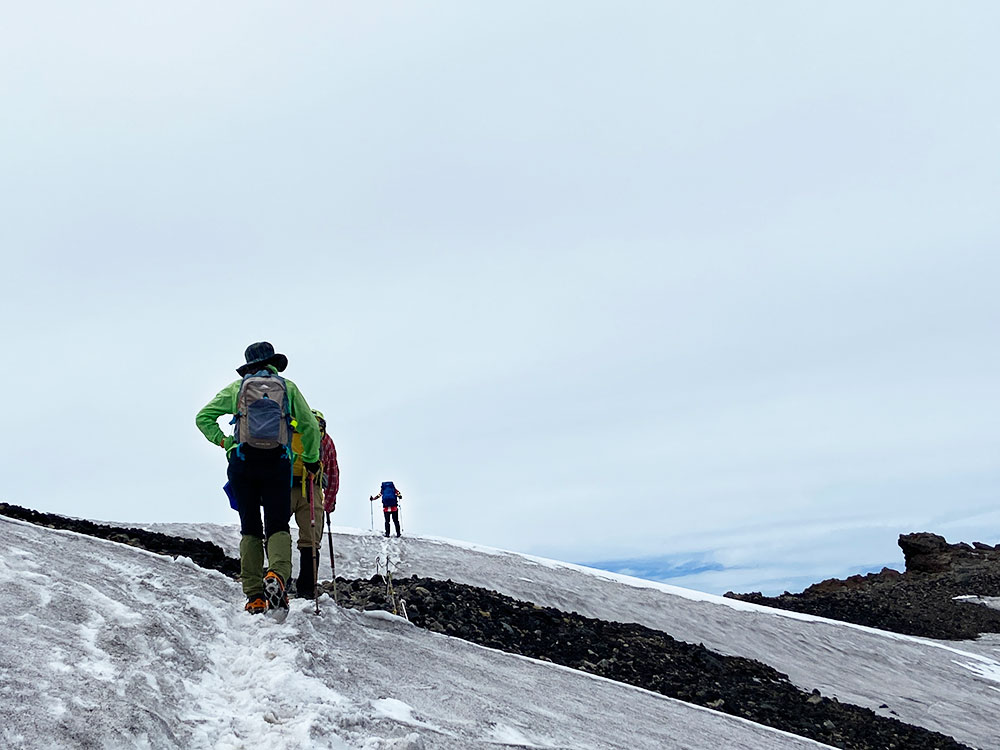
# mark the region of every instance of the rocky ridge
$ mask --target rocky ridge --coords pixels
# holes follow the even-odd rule
[[[948,543],[943,536],[927,532],[900,535],[898,543],[904,554],[905,573],[884,567],[880,572],[822,581],[797,594],[790,593],[769,597],[757,592],[742,594],[726,592],[727,597],[772,607],[806,613],[910,635],[949,640],[973,639],[984,633],[1000,633],[1000,611],[958,599],[963,596],[1000,597],[1000,546],[994,547],[984,544]]]

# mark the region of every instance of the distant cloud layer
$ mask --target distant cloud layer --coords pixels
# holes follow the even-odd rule
[[[62,9],[57,19],[27,3],[9,11],[0,34],[0,149],[5,263],[0,285],[5,354],[18,380],[0,435],[0,499],[67,514],[118,520],[237,522],[223,495],[225,460],[192,426],[195,412],[234,377],[247,343],[267,339],[290,358],[288,374],[326,415],[341,458],[342,488],[335,523],[363,528],[378,523],[366,498],[388,477],[401,487],[403,528],[571,560],[702,560],[708,568],[685,575],[711,588],[769,587],[896,559],[898,533],[932,529],[956,539],[997,540],[998,424],[1000,229],[995,204],[1000,107],[990,95],[1000,56],[994,37],[1000,6],[977,2],[952,12],[936,4],[799,6],[566,3],[392,3],[232,10],[174,3],[138,14],[113,4]]]

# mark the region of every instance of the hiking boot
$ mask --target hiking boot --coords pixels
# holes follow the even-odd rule
[[[313,553],[313,549],[307,548],[305,549],[300,549],[300,572],[297,581],[297,588],[298,596],[305,598],[313,597],[315,584]]]
[[[289,605],[288,599],[285,589],[284,583],[280,575],[272,571],[268,571],[264,578],[264,595],[268,609],[288,609]]]
[[[251,614],[262,614],[267,611],[268,605],[267,601],[262,594],[250,595],[245,606],[245,611]]]
[[[386,531],[384,535],[386,537],[390,537],[390,532]]]

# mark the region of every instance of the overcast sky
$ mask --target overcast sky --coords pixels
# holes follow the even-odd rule
[[[108,521],[237,521],[224,496],[225,457],[194,428],[194,414],[235,375],[248,343],[267,339],[290,358],[286,373],[328,418],[344,475],[336,524],[369,527],[369,495],[387,478],[401,488],[403,532],[444,536],[577,562],[653,559],[703,590],[771,590],[900,561],[897,534],[930,529],[955,540],[1000,542],[998,239],[1000,6],[992,2],[761,2],[386,2],[91,4],[11,4],[0,27],[0,249],[0,311],[8,379],[0,439],[0,501]]]

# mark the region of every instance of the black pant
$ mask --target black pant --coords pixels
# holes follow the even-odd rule
[[[400,533],[400,527],[398,515],[398,509],[393,510],[384,510],[385,524],[385,533],[388,537],[390,533],[390,517],[394,521],[397,537]]]
[[[228,473],[231,488],[237,500],[242,534],[266,539],[276,532],[288,532],[291,513],[291,467],[284,449],[262,450],[245,446],[241,449],[242,459],[235,450],[231,454]],[[263,526],[261,520],[261,508],[263,508]]]

